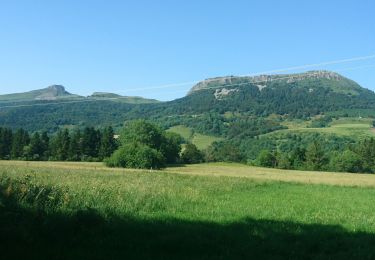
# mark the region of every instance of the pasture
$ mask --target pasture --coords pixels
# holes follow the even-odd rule
[[[279,130],[264,135],[275,135],[289,133],[310,133],[331,134],[339,136],[344,136],[351,137],[355,139],[362,139],[366,138],[375,137],[375,133],[372,127],[372,123],[373,119],[367,118],[356,118],[341,118],[334,120],[328,127],[320,128],[309,128],[309,121],[297,121],[299,120],[281,122],[283,123],[281,124],[289,128],[287,129]]]
[[[174,167],[159,171],[111,169],[97,163],[28,162],[0,161],[0,243],[3,257],[38,259],[101,259],[105,258],[158,259],[230,259],[259,258],[265,259],[316,258],[374,258],[375,226],[374,205],[375,189],[375,176],[337,173],[287,171],[252,167],[234,164],[208,164]]]
[[[197,148],[201,150],[205,149],[209,146],[214,142],[223,140],[222,138],[208,135],[206,135],[194,132],[191,128],[180,125],[178,126],[174,126],[167,130],[168,131],[173,132],[179,134],[187,141],[192,143],[197,146]]]

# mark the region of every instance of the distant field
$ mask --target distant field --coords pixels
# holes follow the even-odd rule
[[[99,163],[72,163],[0,161],[0,247],[4,258],[20,258],[79,259],[86,258],[193,259],[303,258],[318,258],[343,259],[374,258],[375,226],[374,205],[375,189],[375,175],[363,175],[335,173],[288,171],[252,167],[234,164],[208,164],[174,167],[161,171],[110,169]]]
[[[321,128],[308,128],[309,122],[303,121],[287,121],[282,123],[283,125],[288,127],[288,129],[284,129],[267,134],[268,135],[273,135],[283,133],[293,132],[298,133],[304,132],[309,133],[313,132],[327,134],[334,134],[340,136],[347,136],[361,139],[371,137],[375,137],[375,132],[372,127],[372,123],[373,119],[367,118],[341,118],[332,122],[329,127]]]
[[[184,139],[191,142],[197,146],[201,150],[206,148],[212,144],[213,142],[222,140],[223,139],[218,137],[206,135],[196,133],[195,134],[191,128],[179,125],[180,126],[175,126],[168,129],[168,131],[180,134]]]

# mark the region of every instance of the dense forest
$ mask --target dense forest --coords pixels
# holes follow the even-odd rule
[[[5,128],[0,128],[0,159],[25,160],[34,160],[71,161],[100,161],[112,154],[117,147],[117,142],[114,136],[114,132],[112,127],[103,128],[102,130],[91,127],[86,127],[83,131],[79,130],[71,131],[67,129],[60,130],[55,134],[51,136],[46,132],[35,132],[31,135],[27,130],[19,129],[15,131]]]

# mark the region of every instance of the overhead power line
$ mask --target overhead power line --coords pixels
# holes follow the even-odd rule
[[[252,73],[238,76],[239,77],[251,77],[260,75],[280,73],[285,72],[299,70],[308,69],[327,66],[330,65],[334,65],[353,62],[360,61],[370,60],[375,59],[375,54],[373,55],[362,56],[350,58],[337,60],[318,63],[310,64],[303,65],[278,69],[266,71]],[[143,87],[137,88],[130,88],[130,89],[114,91],[114,92],[121,93],[129,92],[146,90],[161,89],[171,88],[192,85],[199,83],[202,80],[195,80],[197,81],[184,82],[167,84],[163,85]],[[205,82],[209,82],[217,80],[216,78],[205,79]],[[228,76],[226,77],[220,77],[220,79],[227,79],[232,76]]]

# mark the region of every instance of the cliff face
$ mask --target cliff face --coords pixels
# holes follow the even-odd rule
[[[60,97],[72,96],[72,94],[66,91],[64,87],[61,85],[52,85],[44,89],[40,90],[40,94],[35,97],[35,100],[55,100],[59,98]]]
[[[268,83],[272,82],[276,82],[285,83],[289,84],[297,82],[304,81],[313,85],[313,80],[325,80],[333,82],[332,87],[328,83],[326,87],[331,87],[335,91],[340,92],[340,87],[337,88],[338,85],[342,85],[342,90],[353,92],[357,91],[362,88],[356,83],[344,77],[337,73],[328,71],[310,71],[305,73],[291,74],[269,75],[262,75],[251,77],[238,77],[234,76],[213,78],[202,81],[197,84],[190,90],[188,94],[191,94],[197,91],[208,89],[214,89],[226,87],[234,87],[243,85],[248,84],[254,84],[261,90],[266,87]]]

